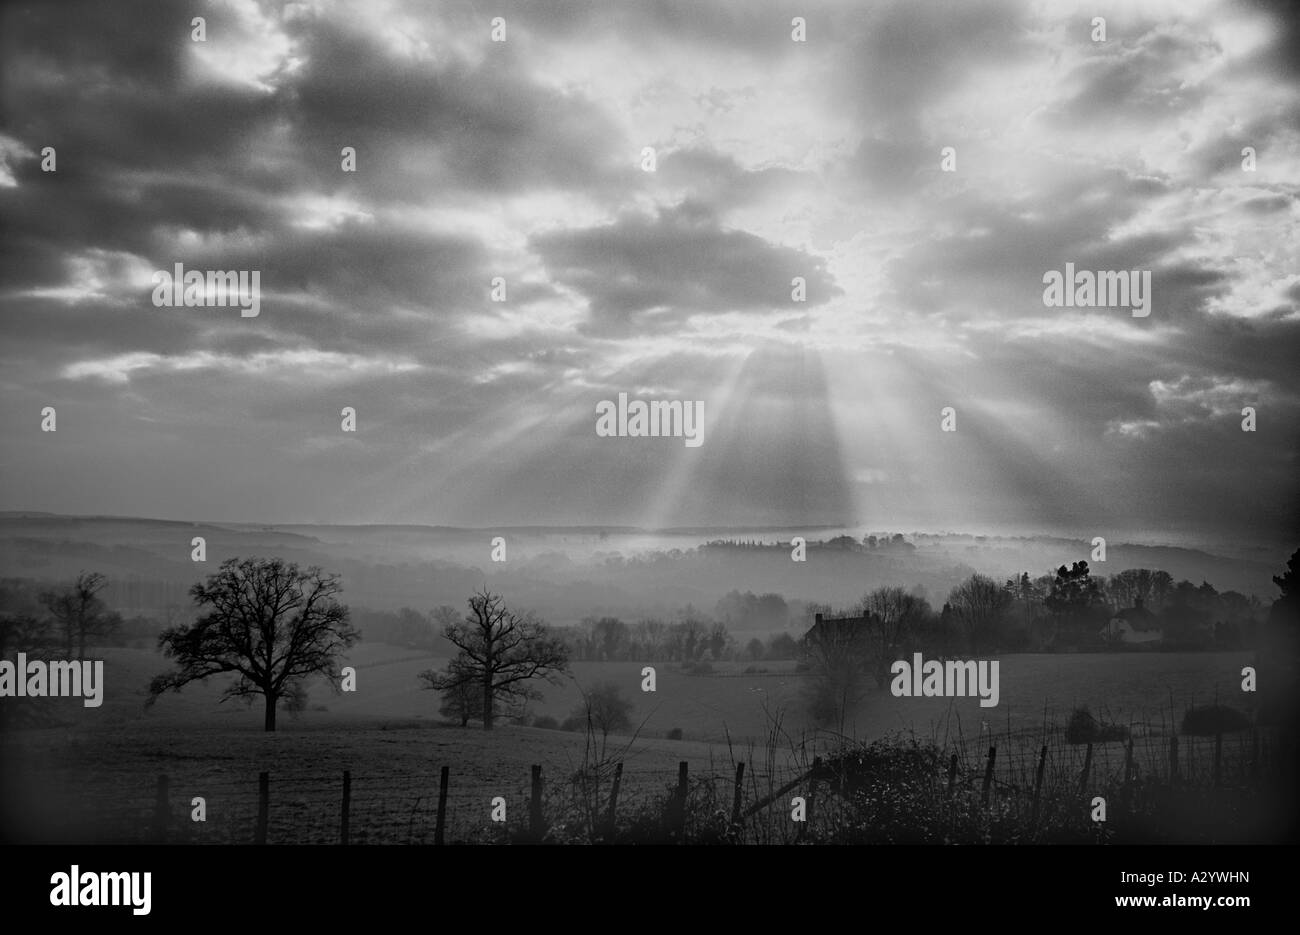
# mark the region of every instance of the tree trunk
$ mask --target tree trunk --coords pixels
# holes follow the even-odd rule
[[[277,699],[275,695],[268,693],[265,696],[265,712],[264,729],[268,732],[274,732],[276,728],[276,715]]]
[[[483,722],[485,730],[493,730],[493,692],[492,677],[490,672],[485,672],[483,682]]]

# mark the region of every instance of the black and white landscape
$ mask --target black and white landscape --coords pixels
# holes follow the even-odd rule
[[[7,4],[0,18],[0,840],[10,843],[1273,843],[1294,837],[1300,601],[1300,19],[1286,2],[749,2],[742,0],[263,2]]]

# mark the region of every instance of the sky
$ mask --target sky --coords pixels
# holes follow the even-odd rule
[[[964,530],[1012,526],[1049,533],[1183,535],[1277,542],[1300,539],[1300,386],[1300,18],[1284,4],[1229,2],[782,2],[675,0],[183,4],[154,2],[7,4],[0,13],[0,508],[218,521],[681,526],[857,525]],[[619,397],[703,402],[703,442],[596,434],[596,405]],[[1069,263],[1081,270],[1150,270],[1151,309],[1045,306],[1043,276]],[[257,270],[261,310],[154,305],[154,271]],[[1242,432],[1243,407],[1256,409],[1256,432]],[[42,431],[43,408],[56,409],[56,431]],[[343,431],[343,407],[356,410],[356,431]]]

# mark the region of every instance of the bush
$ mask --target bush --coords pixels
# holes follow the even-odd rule
[[[708,660],[701,660],[692,664],[688,664],[685,670],[688,675],[707,675],[712,674],[714,670],[711,664]]]
[[[559,727],[560,730],[572,732],[582,732],[586,730],[587,726],[587,722],[585,717],[578,717],[570,716],[563,721]]]
[[[589,723],[593,731],[604,737],[611,733],[618,733],[632,727],[630,716],[633,709],[632,703],[623,697],[618,685],[611,682],[603,682],[592,686],[585,692],[582,699],[571,713],[570,720],[578,721],[585,726]]]
[[[1122,741],[1128,738],[1129,732],[1125,726],[1097,720],[1086,705],[1074,709],[1066,729],[1066,742],[1072,744],[1099,743],[1114,741]]]
[[[547,715],[545,716],[539,716],[533,719],[532,726],[535,728],[549,730],[560,730],[560,723],[555,717]]]
[[[666,735],[667,739],[672,740],[683,740],[683,730],[679,727],[675,727],[668,731]]]
[[[1241,712],[1226,705],[1212,705],[1198,708],[1194,707],[1187,710],[1182,723],[1181,733],[1190,736],[1212,736],[1221,732],[1233,732],[1249,729],[1251,725],[1249,718]]]

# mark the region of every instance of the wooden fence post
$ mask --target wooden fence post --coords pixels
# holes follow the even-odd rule
[[[436,846],[445,844],[444,836],[445,832],[447,800],[449,781],[449,766],[442,766],[440,772],[440,778],[437,815],[435,827],[435,835],[434,842]]]
[[[1093,755],[1093,743],[1089,741],[1086,748],[1084,765],[1081,774],[1079,784],[1079,796],[1082,797],[1086,795],[1087,787],[1089,779]]]
[[[1036,829],[1039,815],[1041,791],[1044,775],[1048,748],[1047,744],[1043,744],[1041,750],[1037,769],[1033,796],[1031,826]]]
[[[955,753],[951,755],[948,772],[947,793],[948,798],[951,799],[954,793],[958,762],[958,755]]]
[[[1170,743],[1169,757],[1170,775],[1170,782],[1171,786],[1176,783],[1178,776],[1178,738],[1176,732],[1171,736]]]
[[[262,770],[259,774],[259,809],[255,841],[256,845],[266,845],[269,814],[269,772]]]
[[[171,817],[168,788],[170,783],[166,774],[159,774],[157,778],[157,785],[153,821],[152,838],[157,843],[164,843]]]
[[[540,843],[545,833],[542,805],[543,783],[541,765],[533,765],[531,771],[530,836],[535,843]]]
[[[1126,746],[1124,772],[1124,793],[1125,801],[1127,802],[1132,781],[1133,767],[1133,742],[1131,734],[1127,740]]]
[[[743,780],[745,769],[745,764],[743,761],[737,764],[734,785],[733,807],[731,821],[733,827],[738,826],[741,821],[741,813],[743,794]]]
[[[340,843],[345,846],[349,844],[350,832],[351,775],[349,770],[343,770],[343,792],[340,827]]]
[[[982,805],[987,806],[992,782],[996,756],[996,745],[991,745],[989,749],[984,777],[982,791]]]
[[[688,790],[688,761],[679,761],[678,784],[676,794],[676,811],[675,818],[676,826],[675,830],[680,843],[685,837]]]
[[[623,772],[623,762],[619,761],[615,766],[606,822],[605,840],[609,843],[613,841],[616,829],[616,810]]]

